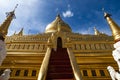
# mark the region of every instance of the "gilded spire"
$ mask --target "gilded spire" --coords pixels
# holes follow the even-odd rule
[[[23,27],[18,34],[20,36],[24,35],[23,34]]]
[[[5,21],[0,25],[0,37],[1,35],[4,39],[6,35],[7,35],[9,26],[11,22],[13,19],[14,17],[15,19],[15,14],[14,14],[16,7],[17,9],[18,4],[17,4],[14,9],[14,10],[8,13],[7,12],[7,17]]]
[[[13,35],[17,34],[16,33],[16,31],[15,31]]]
[[[113,19],[109,16],[112,16],[108,13],[104,12],[104,16],[108,23],[111,29],[112,33],[113,36],[115,41],[120,41],[120,28],[117,23],[116,24],[114,20],[113,22]]]
[[[58,32],[62,31],[61,30],[61,25],[59,20],[57,24],[58,24],[57,27],[58,25],[57,29],[58,27]]]
[[[96,35],[100,35],[101,34],[96,28],[95,26],[94,29],[94,34]]]
[[[57,20],[61,20],[60,14],[58,14],[56,18]]]

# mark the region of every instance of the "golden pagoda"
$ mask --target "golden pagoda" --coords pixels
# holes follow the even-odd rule
[[[81,34],[72,32],[72,30],[68,24],[64,22],[60,16],[61,15],[57,15],[55,19],[46,27],[45,33],[30,35],[24,35],[23,32],[25,30],[21,29],[21,30],[18,34],[16,33],[10,36],[7,36],[5,39],[7,52],[7,56],[3,63],[0,67],[0,74],[2,74],[5,69],[8,68],[12,70],[9,80],[111,80],[109,73],[107,70],[107,66],[111,65],[112,66],[117,69],[117,65],[113,58],[111,54],[113,49],[114,39],[112,36],[105,35],[103,34],[99,35],[93,34],[95,35],[87,34]],[[93,29],[97,31],[96,27]]]

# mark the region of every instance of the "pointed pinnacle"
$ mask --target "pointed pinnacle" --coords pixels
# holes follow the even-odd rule
[[[18,5],[17,3],[13,11],[14,12],[15,11]]]
[[[105,20],[106,18],[111,16],[112,15],[106,12],[104,12],[104,16]]]

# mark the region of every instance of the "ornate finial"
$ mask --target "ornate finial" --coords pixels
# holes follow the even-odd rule
[[[24,35],[23,34],[23,27],[18,34],[20,36]]]
[[[13,16],[11,17],[16,18],[14,13],[18,5],[17,3],[15,7],[13,10],[14,11],[8,12],[6,12],[7,17],[9,16]]]
[[[115,24],[115,22],[111,17],[110,18],[111,14],[104,12],[104,16],[108,23],[111,29],[112,33],[113,36],[115,41],[118,42],[116,41],[120,41],[120,28],[116,22]]]
[[[104,13],[104,18],[109,17],[112,15],[108,13],[107,13],[103,7],[102,10]]]
[[[60,17],[60,14],[58,12],[57,17],[61,18]]]
[[[61,19],[59,12],[56,17],[56,21],[59,22]]]
[[[94,29],[94,34],[96,35],[100,35],[101,34],[96,28],[95,26]]]
[[[104,12],[104,18],[110,17],[112,15],[106,12]]]
[[[15,11],[18,5],[17,3],[13,11],[14,12]]]
[[[4,39],[6,35],[7,35],[9,26],[11,22],[13,19],[14,18],[16,18],[14,12],[18,5],[19,4],[17,4],[14,9],[13,11],[6,13],[7,14],[7,18],[6,19],[0,26],[0,37],[1,35]]]
[[[99,35],[104,36],[108,35],[104,33],[99,31],[99,30],[96,29],[96,27],[94,27],[94,35]]]
[[[59,14],[59,8],[56,8],[56,12],[58,16]]]

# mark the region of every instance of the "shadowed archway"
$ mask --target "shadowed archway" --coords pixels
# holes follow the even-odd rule
[[[59,36],[57,39],[57,48],[62,48],[62,40]]]

